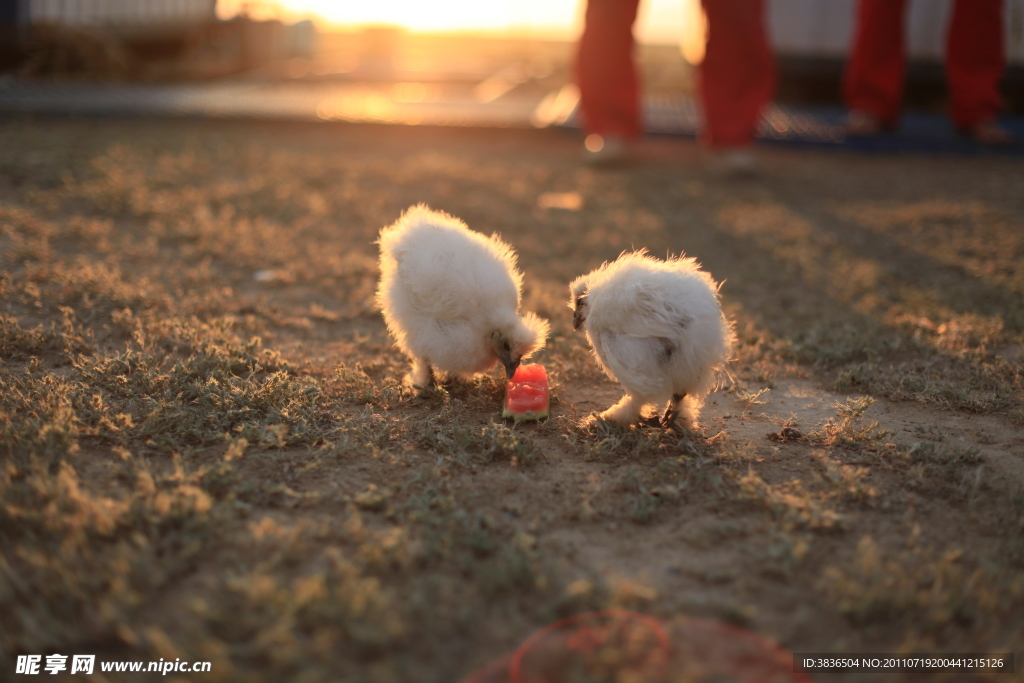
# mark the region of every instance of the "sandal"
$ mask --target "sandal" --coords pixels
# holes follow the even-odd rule
[[[852,110],[849,114],[845,122],[842,127],[843,131],[849,136],[874,136],[893,129],[895,127],[890,123],[885,123],[878,116],[863,110]]]
[[[981,145],[1004,147],[1014,144],[1015,139],[1012,133],[1001,125],[993,118],[991,119],[986,119],[971,127],[965,129],[961,132]]]

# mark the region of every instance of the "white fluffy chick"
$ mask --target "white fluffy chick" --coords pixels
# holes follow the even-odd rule
[[[693,258],[680,257],[664,261],[652,257],[641,251],[622,254],[618,259],[574,280],[570,286],[570,306],[574,311],[574,330],[584,326],[595,355],[607,375],[622,384],[627,393],[622,400],[601,414],[599,418],[620,424],[633,424],[640,419],[643,407],[648,404],[668,405],[661,422],[669,427],[681,416],[693,426],[707,395],[714,387],[732,348],[733,333],[721,310],[718,299],[718,286]]]
[[[376,298],[389,330],[401,350],[412,359],[412,369],[405,381],[422,390],[436,382],[435,370],[448,375],[468,376],[487,371],[499,360],[510,379],[522,360],[544,346],[548,331],[548,322],[531,313],[519,315],[522,280],[513,249],[495,234],[489,238],[469,229],[461,220],[419,204],[407,210],[396,223],[381,230],[379,241],[381,278]]]

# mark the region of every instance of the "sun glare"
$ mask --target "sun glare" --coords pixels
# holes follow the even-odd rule
[[[462,31],[517,34],[569,39],[576,38],[581,27],[586,0],[436,0],[430,3],[419,0],[373,0],[366,2],[327,0],[282,0],[258,2],[247,0],[218,0],[218,14],[225,19],[244,10],[255,18],[280,18],[288,21],[311,17],[327,28],[356,28],[369,25],[393,25],[416,31],[433,32]],[[640,42],[674,42],[679,39],[684,18],[684,6],[700,0],[645,0],[642,4],[635,32]]]
[[[436,30],[446,28],[483,28],[500,27],[507,23],[508,2],[478,2],[474,0],[448,0],[438,3],[415,0],[378,0],[361,3],[351,2],[339,3],[328,0],[289,0],[286,5],[293,10],[313,13],[332,23],[341,24],[360,24],[377,23],[398,25],[414,30]]]
[[[537,28],[569,28],[574,24],[578,0],[490,0],[483,2],[476,0],[440,0],[430,3],[419,0],[374,0],[370,2],[338,2],[334,0],[286,0],[270,3],[253,3],[242,0],[220,0],[218,7],[221,15],[232,15],[245,6],[252,13],[270,13],[289,19],[308,15],[337,26],[355,26],[375,24],[397,25],[415,31],[432,31],[465,30],[498,31]]]

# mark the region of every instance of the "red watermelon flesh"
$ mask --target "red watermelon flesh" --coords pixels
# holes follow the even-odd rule
[[[547,376],[544,367],[538,364],[520,365],[512,379],[508,382],[503,413],[503,418],[513,418],[517,421],[539,419],[547,417],[549,413],[549,393]]]

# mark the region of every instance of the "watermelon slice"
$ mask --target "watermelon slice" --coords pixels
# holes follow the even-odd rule
[[[502,417],[506,419],[512,418],[517,422],[523,420],[535,420],[547,417],[549,413],[549,394],[547,374],[543,366],[536,364],[520,365],[512,378],[508,383]]]
[[[514,651],[462,679],[460,683],[521,683],[528,681],[632,680],[637,681],[697,681],[726,680],[738,683],[812,683],[808,673],[794,671],[794,655],[758,633],[715,621],[680,616],[664,623],[647,615],[621,610],[605,610],[571,616],[541,629],[529,637]]]

